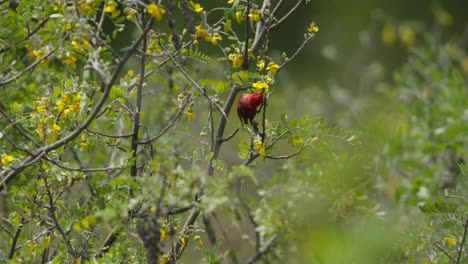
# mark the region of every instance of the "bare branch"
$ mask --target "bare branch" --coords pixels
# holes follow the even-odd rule
[[[259,260],[260,260],[263,255],[264,255],[269,251],[276,240],[277,239],[277,235],[273,235],[260,249],[259,252],[250,258],[246,261],[246,264],[251,264],[255,263]]]

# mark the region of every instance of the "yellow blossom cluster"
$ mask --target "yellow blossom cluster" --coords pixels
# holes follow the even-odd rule
[[[161,54],[162,52],[159,44],[157,38],[153,38],[150,43],[146,51],[147,54],[153,54],[151,55],[157,54]]]
[[[214,32],[211,36],[210,33],[206,30],[204,29],[202,25],[199,25],[195,27],[195,38],[197,39],[202,38],[204,41],[212,43],[213,45],[217,45],[219,41],[223,40],[222,39],[221,35],[217,32]]]
[[[78,6],[81,13],[82,14],[89,17],[95,15],[96,11],[96,2],[98,1],[91,1],[81,0],[78,2]]]
[[[71,53],[70,52],[66,52],[66,60],[63,62],[66,64],[72,69],[75,69],[76,67],[76,62],[77,58]]]
[[[237,12],[236,10],[235,16],[236,20],[238,23],[242,23],[244,20],[243,11],[239,10]]]
[[[250,10],[250,11],[249,15],[248,15],[251,20],[255,22],[259,22],[261,19],[262,18],[260,10],[254,9]]]
[[[195,3],[193,6],[193,8],[195,12],[195,13],[200,14],[202,13],[204,9],[199,3]]]
[[[307,29],[308,32],[311,33],[317,33],[319,30],[318,26],[316,24],[314,20],[309,26]]]
[[[256,150],[260,156],[264,157],[266,156],[266,152],[265,145],[260,140],[256,139],[255,141],[254,139],[254,146]]]
[[[114,13],[117,11],[117,8],[118,4],[117,3],[113,1],[109,1],[106,6],[104,10],[107,13],[113,14]]]
[[[90,46],[90,44],[87,40],[83,39],[75,39],[71,41],[71,44],[74,51],[77,52],[85,51],[89,50]]]
[[[14,157],[12,155],[2,154],[1,157],[1,162],[3,166],[4,167],[8,167],[10,163],[14,160]]]
[[[124,12],[126,16],[126,19],[130,21],[134,21],[135,19],[136,11],[128,7],[126,7],[125,9],[124,7]]]
[[[50,62],[47,57],[45,59],[44,57],[47,53],[48,52],[46,48],[41,48],[43,49],[35,50],[35,49],[29,52],[29,55],[28,55],[30,59],[34,59],[37,61],[41,60],[42,59],[41,63],[45,66],[48,67],[50,63]]]
[[[228,59],[232,61],[233,65],[233,67],[238,67],[242,66],[244,62],[244,58],[240,50],[241,49],[236,48],[235,53],[232,53],[228,55]]]
[[[192,108],[190,108],[188,109],[182,113],[186,114],[189,121],[193,121],[195,117],[195,116],[194,112]]]
[[[72,113],[78,114],[80,112],[81,94],[77,92],[75,93],[64,93],[62,94],[62,98],[56,102],[56,108],[59,113],[63,112],[64,115],[68,115]]]
[[[414,29],[409,25],[402,25],[397,28],[397,27],[387,22],[382,28],[381,33],[381,39],[383,43],[388,46],[391,46],[395,44],[398,38],[400,39],[401,43],[404,47],[409,47],[413,46],[416,39],[416,33]]]
[[[163,16],[166,12],[166,10],[164,8],[160,7],[157,5],[153,3],[150,3],[147,8],[147,12],[153,16],[157,21],[161,21],[163,17]]]

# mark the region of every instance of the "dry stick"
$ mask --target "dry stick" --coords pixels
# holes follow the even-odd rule
[[[107,82],[102,96],[98,102],[96,106],[87,119],[78,127],[71,133],[65,137],[49,145],[42,147],[38,149],[18,166],[5,176],[0,183],[0,192],[9,184],[9,182],[13,179],[27,167],[34,163],[41,158],[46,154],[51,151],[56,149],[66,144],[74,139],[91,124],[107,100],[109,96],[111,87],[128,59],[129,59],[147,33],[151,28],[152,23],[148,23],[148,24],[143,32],[139,37],[130,47],[126,52],[122,59],[117,66],[108,82]],[[152,22],[152,18],[150,22]]]

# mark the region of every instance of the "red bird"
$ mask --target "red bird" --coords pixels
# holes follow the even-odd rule
[[[252,120],[255,118],[257,112],[257,108],[263,101],[263,92],[256,92],[258,93],[246,94],[241,94],[238,101],[237,108],[237,112],[240,119],[247,125],[249,120],[251,124],[255,126],[254,122],[256,121]]]

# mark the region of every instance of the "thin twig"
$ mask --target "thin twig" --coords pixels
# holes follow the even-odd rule
[[[52,220],[54,224],[55,229],[58,231],[61,236],[67,247],[67,251],[74,257],[78,257],[78,253],[73,246],[70,241],[70,239],[61,226],[57,218],[56,213],[56,207],[55,205],[53,196],[51,192],[50,187],[47,180],[47,177],[43,177],[47,195],[49,199],[49,204],[46,208],[48,209],[49,215],[49,216]]]
[[[19,225],[16,230],[15,234],[13,238],[11,248],[10,247],[9,259],[13,259],[13,257],[16,251],[16,245],[18,241],[19,236],[21,232],[23,229],[24,222],[24,218],[22,218]]]
[[[461,256],[463,251],[464,244],[466,240],[468,231],[468,215],[467,217],[464,224],[464,230],[461,243],[459,248],[457,257],[456,264],[459,264],[461,260]]]
[[[238,127],[235,131],[225,138],[222,139],[222,142],[228,141],[229,140],[235,136],[239,130],[239,129]]]
[[[0,87],[10,83],[22,76],[25,71],[28,71],[32,69],[42,61],[51,55],[55,50],[56,49],[51,49],[51,50],[47,52],[47,53],[37,60],[31,64],[14,76],[8,79],[1,82],[0,83]]]
[[[277,235],[273,235],[260,249],[259,252],[250,258],[246,261],[246,264],[252,264],[258,261],[262,256],[268,252],[276,240],[277,239]]]
[[[269,28],[272,30],[279,26],[282,23],[291,15],[298,9],[301,4],[305,2],[305,0],[299,0],[293,8],[285,15],[280,19],[273,25]]]
[[[137,161],[137,153],[138,143],[140,124],[140,114],[142,106],[142,100],[143,88],[145,80],[144,78],[145,74],[146,62],[146,55],[142,53],[140,61],[140,77],[139,82],[137,86],[137,94],[136,103],[133,120],[133,128],[131,141],[132,161],[131,172],[130,176],[136,177],[138,172],[137,169],[138,162]],[[142,50],[146,50],[147,46],[147,38],[145,33],[142,42]],[[145,18],[144,9],[145,8],[141,7],[142,16],[141,17],[142,21],[142,25],[145,25]],[[151,25],[153,20],[148,23]]]

